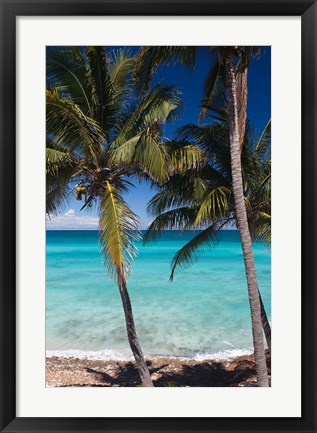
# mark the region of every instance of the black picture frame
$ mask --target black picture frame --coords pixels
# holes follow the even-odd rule
[[[316,257],[316,168],[317,76],[316,72],[317,58],[317,6],[315,1],[307,0],[242,0],[158,0],[152,1],[116,0],[68,0],[64,1],[52,0],[0,0],[1,12],[1,42],[0,63],[1,67],[0,180],[0,259],[1,296],[0,303],[1,312],[0,393],[0,432],[132,432],[228,432],[245,433],[286,432],[317,433],[316,410],[316,374],[317,370],[316,355]],[[302,396],[302,416],[298,418],[74,418],[16,418],[16,198],[16,152],[15,148],[16,126],[15,120],[16,102],[16,16],[90,16],[94,15],[117,15],[136,16],[140,15],[183,16],[211,15],[216,16],[301,16],[302,28],[302,191]],[[286,363],[291,361],[286,353]]]

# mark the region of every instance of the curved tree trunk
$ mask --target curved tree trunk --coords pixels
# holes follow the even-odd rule
[[[131,303],[127,288],[127,282],[125,277],[118,275],[118,284],[123,305],[124,313],[125,314],[126,326],[129,343],[135,359],[136,365],[138,369],[142,383],[144,387],[152,387],[154,386],[150,375],[149,370],[144,359],[144,356],[140,346],[136,332]]]
[[[262,325],[266,340],[269,352],[271,353],[271,328],[268,319],[265,309],[262,299],[259,289],[258,290],[260,303],[261,309],[261,317]]]
[[[238,115],[239,135],[240,149],[241,154],[242,151],[245,133],[245,129],[247,113],[246,114],[247,100],[247,85],[248,67],[245,67],[242,71],[238,71],[236,74],[237,105]],[[264,306],[259,289],[258,288],[261,308],[261,315],[262,325],[266,340],[269,352],[271,353],[271,329]]]
[[[234,59],[233,52],[228,52],[225,57],[225,70],[228,101],[231,164],[233,191],[235,206],[238,228],[240,232],[246,273],[251,314],[253,340],[256,372],[258,385],[259,387],[269,387],[268,375],[264,347],[261,317],[261,309],[258,289],[257,284],[255,264],[253,254],[251,239],[249,231],[246,210],[244,200],[241,164],[238,113],[235,76]]]

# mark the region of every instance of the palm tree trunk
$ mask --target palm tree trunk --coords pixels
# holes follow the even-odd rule
[[[142,383],[144,387],[152,387],[154,386],[150,375],[149,370],[145,361],[144,356],[139,343],[135,327],[132,308],[127,288],[127,282],[125,276],[118,274],[118,284],[123,306],[125,317],[127,333],[130,346],[135,359],[136,365],[138,369]]]
[[[266,340],[269,352],[271,353],[271,329],[266,312],[264,306],[261,295],[259,290],[258,288],[260,304],[261,308],[261,317],[262,325]]]
[[[246,117],[247,98],[248,90],[247,86],[248,66],[243,69],[236,74],[237,103],[238,117],[239,133],[240,151],[242,154],[242,151],[245,133]],[[261,315],[262,325],[266,340],[269,352],[271,353],[271,329],[264,306],[259,289],[258,288],[261,308]]]
[[[225,57],[225,68],[228,103],[231,163],[233,191],[238,228],[240,232],[246,273],[251,314],[252,328],[255,362],[258,386],[263,387],[268,387],[269,385],[263,337],[261,318],[261,309],[256,274],[255,264],[252,247],[251,239],[248,226],[247,215],[244,200],[242,176],[240,147],[239,128],[237,102],[234,60],[233,52],[228,52]]]
[[[246,118],[247,96],[247,84],[248,68],[246,67],[241,71],[239,71],[236,75],[237,100],[238,118],[239,130],[239,134],[240,148],[242,153],[242,150],[245,133]]]

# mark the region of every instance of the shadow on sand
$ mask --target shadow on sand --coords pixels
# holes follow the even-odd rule
[[[200,362],[176,360],[147,361],[148,366],[155,386],[158,387],[226,387],[249,386],[256,386],[256,377],[253,356],[245,356],[229,361],[206,361]],[[141,386],[138,371],[134,363],[130,362],[114,364],[104,372],[102,368],[93,368],[87,367],[83,368],[86,375],[91,375],[93,382],[89,386],[96,387],[132,387]],[[270,374],[271,361],[267,353],[267,362]],[[84,385],[73,384],[69,386],[86,386],[88,385]]]

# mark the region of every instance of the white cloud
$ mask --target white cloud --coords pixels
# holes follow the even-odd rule
[[[74,209],[70,209],[62,215],[54,216],[49,220],[47,220],[46,225],[46,229],[51,230],[98,230],[98,216],[83,215],[77,216],[75,213]]]
[[[53,216],[46,221],[46,229],[51,230],[98,230],[98,224],[99,218],[95,215],[87,215],[81,213],[81,212],[77,215],[74,209],[68,209],[66,212],[57,216]],[[139,230],[146,230],[152,221],[141,222],[141,221],[139,225]]]
[[[69,209],[64,215],[64,216],[69,217],[75,216],[75,212],[74,209]]]

